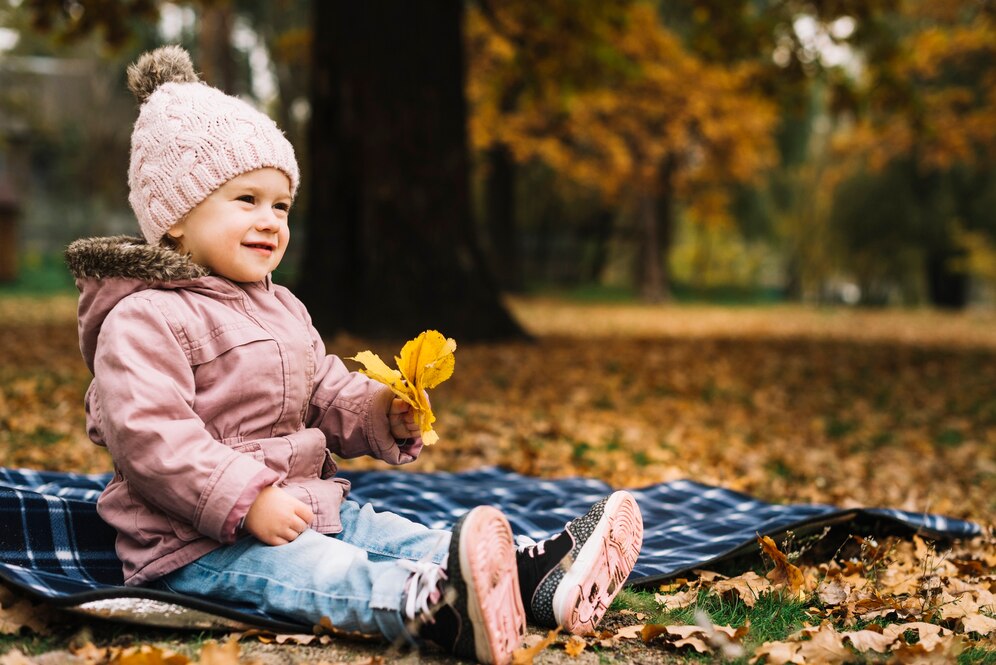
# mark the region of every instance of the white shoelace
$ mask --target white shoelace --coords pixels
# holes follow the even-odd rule
[[[412,573],[406,585],[407,597],[403,610],[405,617],[409,620],[415,620],[417,616],[422,621],[433,622],[430,602],[435,602],[442,594],[442,589],[439,588],[442,581],[448,579],[444,568],[445,562],[441,565],[431,561],[432,553],[417,561],[399,560],[398,564]],[[433,600],[433,593],[437,594],[437,598]]]
[[[518,545],[517,551],[526,553],[529,557],[534,558],[545,553],[545,540],[538,543],[522,544]]]

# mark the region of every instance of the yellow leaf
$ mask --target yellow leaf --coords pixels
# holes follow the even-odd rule
[[[456,341],[434,330],[428,330],[406,343],[395,360],[399,369],[392,369],[377,355],[368,350],[346,359],[357,361],[365,366],[360,372],[373,379],[389,386],[391,390],[414,409],[416,420],[420,428],[423,443],[430,446],[438,441],[438,436],[432,428],[435,418],[430,406],[426,391],[435,387],[452,376],[455,365],[454,352],[456,348]]]
[[[456,348],[456,342],[451,338],[445,338],[439,331],[430,330],[422,333],[415,339],[406,343],[402,349],[400,358],[395,358],[401,371],[409,383],[415,384],[423,389],[431,389],[449,378],[453,373],[455,362],[453,354]]]
[[[400,397],[414,406],[418,406],[412,402],[401,372],[391,368],[377,355],[366,349],[355,356],[346,358],[363,364],[364,368],[359,371],[369,377],[388,386]]]
[[[558,628],[548,632],[545,638],[543,638],[534,645],[520,648],[514,651],[512,661],[513,665],[532,665],[536,656],[556,641],[560,629]]]
[[[573,634],[565,645],[565,652],[573,658],[577,658],[584,650],[588,643],[583,639]]]
[[[169,650],[164,650],[152,645],[144,644],[125,649],[112,657],[110,662],[114,665],[186,665],[191,662],[187,657]]]

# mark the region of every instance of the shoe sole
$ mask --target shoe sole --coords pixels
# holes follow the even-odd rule
[[[618,491],[608,497],[599,516],[596,510],[587,524],[582,520],[576,526],[581,535],[571,533],[576,543],[583,543],[578,551],[571,551],[572,562],[557,586],[553,599],[554,616],[566,632],[579,635],[591,634],[624,584],[637,560],[642,545],[643,531],[642,515],[633,496],[626,491]],[[591,521],[595,522],[590,536],[584,538],[583,533],[592,527]]]
[[[457,551],[450,553],[451,558],[458,555],[460,564],[459,573],[450,580],[466,600],[467,610],[473,630],[473,646],[463,640],[456,650],[462,655],[475,658],[481,663],[505,665],[511,662],[513,651],[519,647],[526,632],[525,614],[520,596],[512,531],[505,516],[497,509],[487,506],[479,506],[471,511],[454,531],[453,538]]]

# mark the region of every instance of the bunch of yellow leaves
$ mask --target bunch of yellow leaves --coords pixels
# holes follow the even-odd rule
[[[429,403],[426,391],[435,387],[452,376],[455,364],[454,352],[457,344],[452,338],[446,338],[437,331],[429,329],[404,345],[399,356],[394,356],[398,369],[391,368],[376,354],[368,350],[359,352],[353,357],[348,358],[364,365],[361,373],[388,386],[401,399],[410,405],[414,410],[416,421],[420,428],[423,442],[427,445],[435,444],[439,438],[432,428],[432,423],[436,420]]]

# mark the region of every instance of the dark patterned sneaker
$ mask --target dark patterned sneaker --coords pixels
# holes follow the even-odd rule
[[[537,544],[522,548],[516,554],[520,587],[527,618],[531,622],[544,627],[561,627],[570,634],[592,634],[614,598],[623,586],[637,560],[642,545],[643,529],[642,516],[635,500],[629,492],[617,491],[594,505],[587,514],[569,522],[563,532]]]
[[[525,617],[518,585],[514,544],[511,530],[504,514],[491,506],[478,506],[462,517],[454,527],[444,574],[445,582],[439,582],[439,575],[415,573],[409,581],[408,602],[405,612],[409,619],[416,618],[424,621],[418,631],[419,636],[433,642],[454,654],[483,663],[506,665],[511,662],[513,651],[520,646],[526,630]]]

